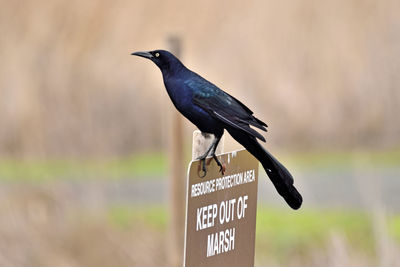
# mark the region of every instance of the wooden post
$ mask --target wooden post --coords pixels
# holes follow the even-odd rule
[[[169,221],[168,226],[167,253],[168,266],[173,267],[182,266],[183,252],[185,217],[185,192],[186,184],[185,173],[186,165],[184,161],[183,142],[182,115],[179,114],[172,105],[170,105],[169,112],[169,143],[169,152],[168,154],[169,162]],[[180,57],[181,46],[180,39],[176,37],[168,37],[168,46],[170,51],[178,57]]]

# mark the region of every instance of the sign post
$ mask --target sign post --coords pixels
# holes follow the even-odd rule
[[[254,266],[254,257],[255,235],[257,200],[258,178],[258,162],[247,150],[241,150],[219,155],[220,159],[226,166],[226,171],[224,175],[219,172],[219,168],[214,160],[207,159],[207,175],[203,178],[199,177],[202,175],[200,161],[192,161],[189,166],[187,188],[184,266],[189,267],[205,266],[209,267],[218,266],[245,267]]]

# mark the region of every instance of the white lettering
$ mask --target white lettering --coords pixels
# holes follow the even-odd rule
[[[229,222],[233,220],[234,220],[234,211],[235,207],[236,199],[232,199],[228,201],[223,201],[220,203],[219,216],[219,220],[220,224],[228,223]]]
[[[196,232],[197,231],[202,230],[207,228],[212,227],[215,225],[215,220],[217,216],[217,204],[213,204],[211,205],[205,206],[197,209]]]
[[[211,193],[215,192],[215,179],[211,180],[195,184],[194,183],[191,187],[191,197],[195,197]]]
[[[220,204],[219,215],[219,221],[221,225],[224,223],[225,219],[225,209],[226,211],[225,203],[223,200]]]
[[[197,220],[196,227],[196,231],[201,230],[202,230],[201,219],[201,208],[198,208],[197,211]]]
[[[247,208],[247,204],[246,202],[248,198],[248,196],[246,195],[242,197],[239,197],[238,201],[237,210],[237,218],[240,219],[245,216],[245,209]]]
[[[213,234],[209,234],[207,240],[207,257],[214,256],[213,243],[214,245],[214,236]]]
[[[223,253],[233,250],[234,250],[235,240],[235,228],[230,228],[213,234],[209,234],[207,238],[207,251],[206,256],[209,257]]]

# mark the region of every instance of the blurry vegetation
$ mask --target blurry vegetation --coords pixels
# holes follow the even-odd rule
[[[323,169],[327,170],[348,169],[354,168],[355,160],[363,160],[363,167],[368,169],[377,168],[381,168],[400,167],[400,150],[392,149],[391,150],[355,151],[350,152],[345,150],[339,151],[332,150],[328,151],[315,150],[308,152],[292,152],[282,155],[281,158],[292,165],[302,169]]]
[[[332,232],[339,232],[348,237],[350,243],[364,250],[371,252],[374,248],[374,242],[372,234],[373,229],[368,214],[356,211],[340,211],[304,210],[300,213],[294,213],[290,210],[286,209],[279,209],[260,206],[257,212],[257,239],[256,244],[261,247],[266,246],[268,251],[273,255],[278,255],[289,252],[289,250],[305,248],[310,245],[315,246],[322,246],[327,240]],[[119,227],[126,228],[135,224],[141,224],[155,227],[160,230],[165,230],[167,221],[167,213],[165,207],[149,206],[151,207],[128,207],[114,207],[109,209],[109,218],[112,223]],[[388,224],[392,229],[392,235],[397,236],[400,225],[399,216],[393,216],[388,220]]]
[[[167,222],[167,216],[168,216],[166,208],[162,206],[153,206],[147,207],[139,206],[135,207],[123,206],[119,206],[117,207],[111,207],[108,213],[110,222],[118,227],[124,228],[124,229],[132,227],[135,225],[145,225],[156,228],[159,230],[165,231]]]
[[[151,64],[129,55],[133,50],[164,48],[167,35],[171,33],[181,36],[184,42],[183,58],[187,65],[248,104],[258,116],[269,124],[268,143],[284,149],[339,148],[345,149],[361,147],[384,148],[399,146],[400,128],[397,116],[400,103],[400,75],[400,28],[398,0],[372,1],[347,0],[333,1],[259,1],[245,4],[241,1],[217,2],[209,0],[196,2],[179,0],[161,1],[118,1],[39,0],[11,1],[1,0],[0,27],[3,37],[0,45],[0,156],[26,157],[30,158],[120,156],[147,149],[160,150],[165,147],[166,110],[171,106],[164,89],[159,71]],[[197,10],[196,19],[188,19],[187,10]],[[187,126],[188,141],[192,127]]]
[[[392,220],[390,220],[388,228],[390,233],[395,237],[398,242],[400,242],[400,215],[396,215]]]
[[[45,0],[0,0],[0,95],[0,219],[0,266],[44,267],[63,266],[165,266],[167,210],[165,206],[132,205],[123,197],[112,200],[89,184],[83,186],[72,183],[50,183],[56,179],[92,180],[111,179],[104,187],[126,186],[113,180],[124,179],[159,178],[165,176],[168,158],[165,152],[169,109],[172,105],[166,94],[159,71],[151,63],[129,56],[132,51],[165,48],[165,38],[172,33],[183,39],[183,58],[186,65],[247,104],[269,126],[266,145],[273,151],[286,151],[276,156],[292,168],[327,170],[326,175],[333,169],[398,168],[400,163],[400,124],[398,119],[400,103],[400,7],[397,0],[251,1],[117,0],[113,1]],[[384,223],[380,224],[379,215],[356,211],[303,209],[297,212],[266,207],[258,208],[257,220],[256,266],[400,266],[400,216],[381,208],[378,195],[368,193],[368,177],[359,177],[367,198],[382,215]],[[185,144],[191,144],[193,126],[185,122]],[[187,17],[194,10],[194,16]]]
[[[70,201],[63,194],[53,193],[47,190],[31,190],[19,188],[18,193],[2,199],[0,203],[0,237],[0,265],[5,266],[40,266],[44,267],[59,266],[122,266],[163,266],[167,242],[166,235],[168,212],[166,206],[154,205],[115,205],[103,206],[95,211],[72,207]],[[339,262],[341,266],[379,266],[380,250],[377,243],[373,221],[369,213],[357,211],[303,209],[299,212],[294,212],[288,208],[280,209],[260,205],[257,214],[256,241],[256,266],[333,266]],[[392,252],[392,264],[400,263],[399,255],[395,253],[400,247],[400,216],[387,214],[384,225],[388,230],[385,247]]]
[[[373,229],[371,223],[367,214],[355,211],[328,211],[304,210],[300,213],[294,213],[289,210],[266,208],[259,208],[257,214],[257,242],[260,247],[265,246],[268,254],[284,258],[288,256],[296,246],[298,250],[309,250],[311,246],[323,246],[330,237],[331,233],[340,233],[345,236],[350,244],[360,249],[365,250],[370,254],[374,248],[374,240],[371,234]]]
[[[357,253],[363,257],[354,259],[355,263],[359,264],[365,261],[370,264],[358,266],[376,266],[377,258],[373,229],[370,216],[364,212],[335,210],[330,211],[322,210],[303,210],[299,214],[287,209],[277,209],[263,206],[259,208],[257,214],[256,243],[256,263],[276,262],[285,267],[290,263],[297,261],[297,266],[320,266],[312,259],[318,254],[322,257],[335,257],[330,250],[332,239],[342,240],[342,249],[347,250],[347,257]],[[163,232],[166,230],[167,214],[165,208],[159,207],[114,207],[109,210],[109,221],[119,228],[127,230],[131,227],[153,228]],[[399,233],[400,225],[399,215],[387,217],[387,225],[390,229],[389,238],[397,241],[396,246],[400,245]],[[340,261],[347,261],[344,259],[336,259]]]
[[[165,155],[161,153],[142,153],[140,154],[128,157],[110,159],[68,160],[63,159],[57,160],[48,160],[32,159],[23,161],[7,159],[0,160],[0,180],[7,181],[21,181],[44,182],[56,179],[127,179],[160,178],[166,173],[167,165],[167,159]]]
[[[128,156],[130,157],[99,159],[73,160],[60,159],[58,160],[44,160],[34,159],[24,160],[0,159],[0,181],[21,181],[44,182],[56,179],[123,179],[158,179],[164,176],[167,170],[167,157],[165,153],[157,152],[147,152]],[[361,151],[350,153],[346,151],[337,152],[329,151],[293,152],[280,154],[280,159],[288,164],[301,170],[335,170],[350,169],[354,168],[354,158],[363,158],[363,163],[365,168],[398,168],[400,165],[400,150],[392,150],[388,151]],[[185,162],[189,163],[190,159],[188,157]]]

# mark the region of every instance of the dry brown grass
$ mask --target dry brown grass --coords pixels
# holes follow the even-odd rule
[[[45,267],[112,266],[163,266],[165,261],[164,248],[165,243],[163,234],[160,230],[137,222],[127,228],[118,227],[110,221],[105,211],[101,210],[93,213],[71,204],[66,196],[41,188],[17,186],[15,192],[3,195],[0,207],[0,266],[19,267]]]
[[[347,0],[311,1],[254,1],[248,4],[241,1],[125,1],[30,0],[12,1],[1,0],[0,31],[2,35],[0,46],[0,154],[19,156],[111,155],[126,154],[138,149],[161,148],[166,107],[170,104],[164,91],[159,72],[151,64],[129,56],[130,51],[165,47],[165,38],[170,34],[180,35],[184,42],[184,56],[186,64],[252,106],[257,115],[269,123],[271,142],[287,148],[304,147],[387,147],[399,145],[400,131],[397,115],[399,103],[400,36],[399,5],[397,0],[371,1]]]
[[[15,267],[88,267],[131,266],[146,267],[165,266],[167,246],[165,225],[159,226],[141,217],[132,217],[120,225],[111,219],[107,211],[107,204],[95,209],[84,208],[71,199],[59,186],[57,191],[51,186],[28,186],[18,185],[8,192],[0,195],[0,266]],[[387,238],[382,244],[380,236],[376,242],[376,248],[368,249],[369,244],[355,243],[349,240],[353,237],[333,228],[331,233],[326,240],[321,243],[318,239],[303,245],[296,244],[296,238],[289,243],[290,247],[282,247],[285,252],[274,253],[278,245],[272,242],[282,242],[285,236],[277,238],[262,234],[262,242],[256,242],[256,266],[283,266],[298,267],[303,266],[314,267],[325,266],[329,267],[356,266],[364,267],[383,266],[398,266],[400,258],[397,252],[399,248],[398,242],[391,242]],[[380,251],[380,245],[385,245],[386,251]],[[295,232],[297,236],[302,233]]]

